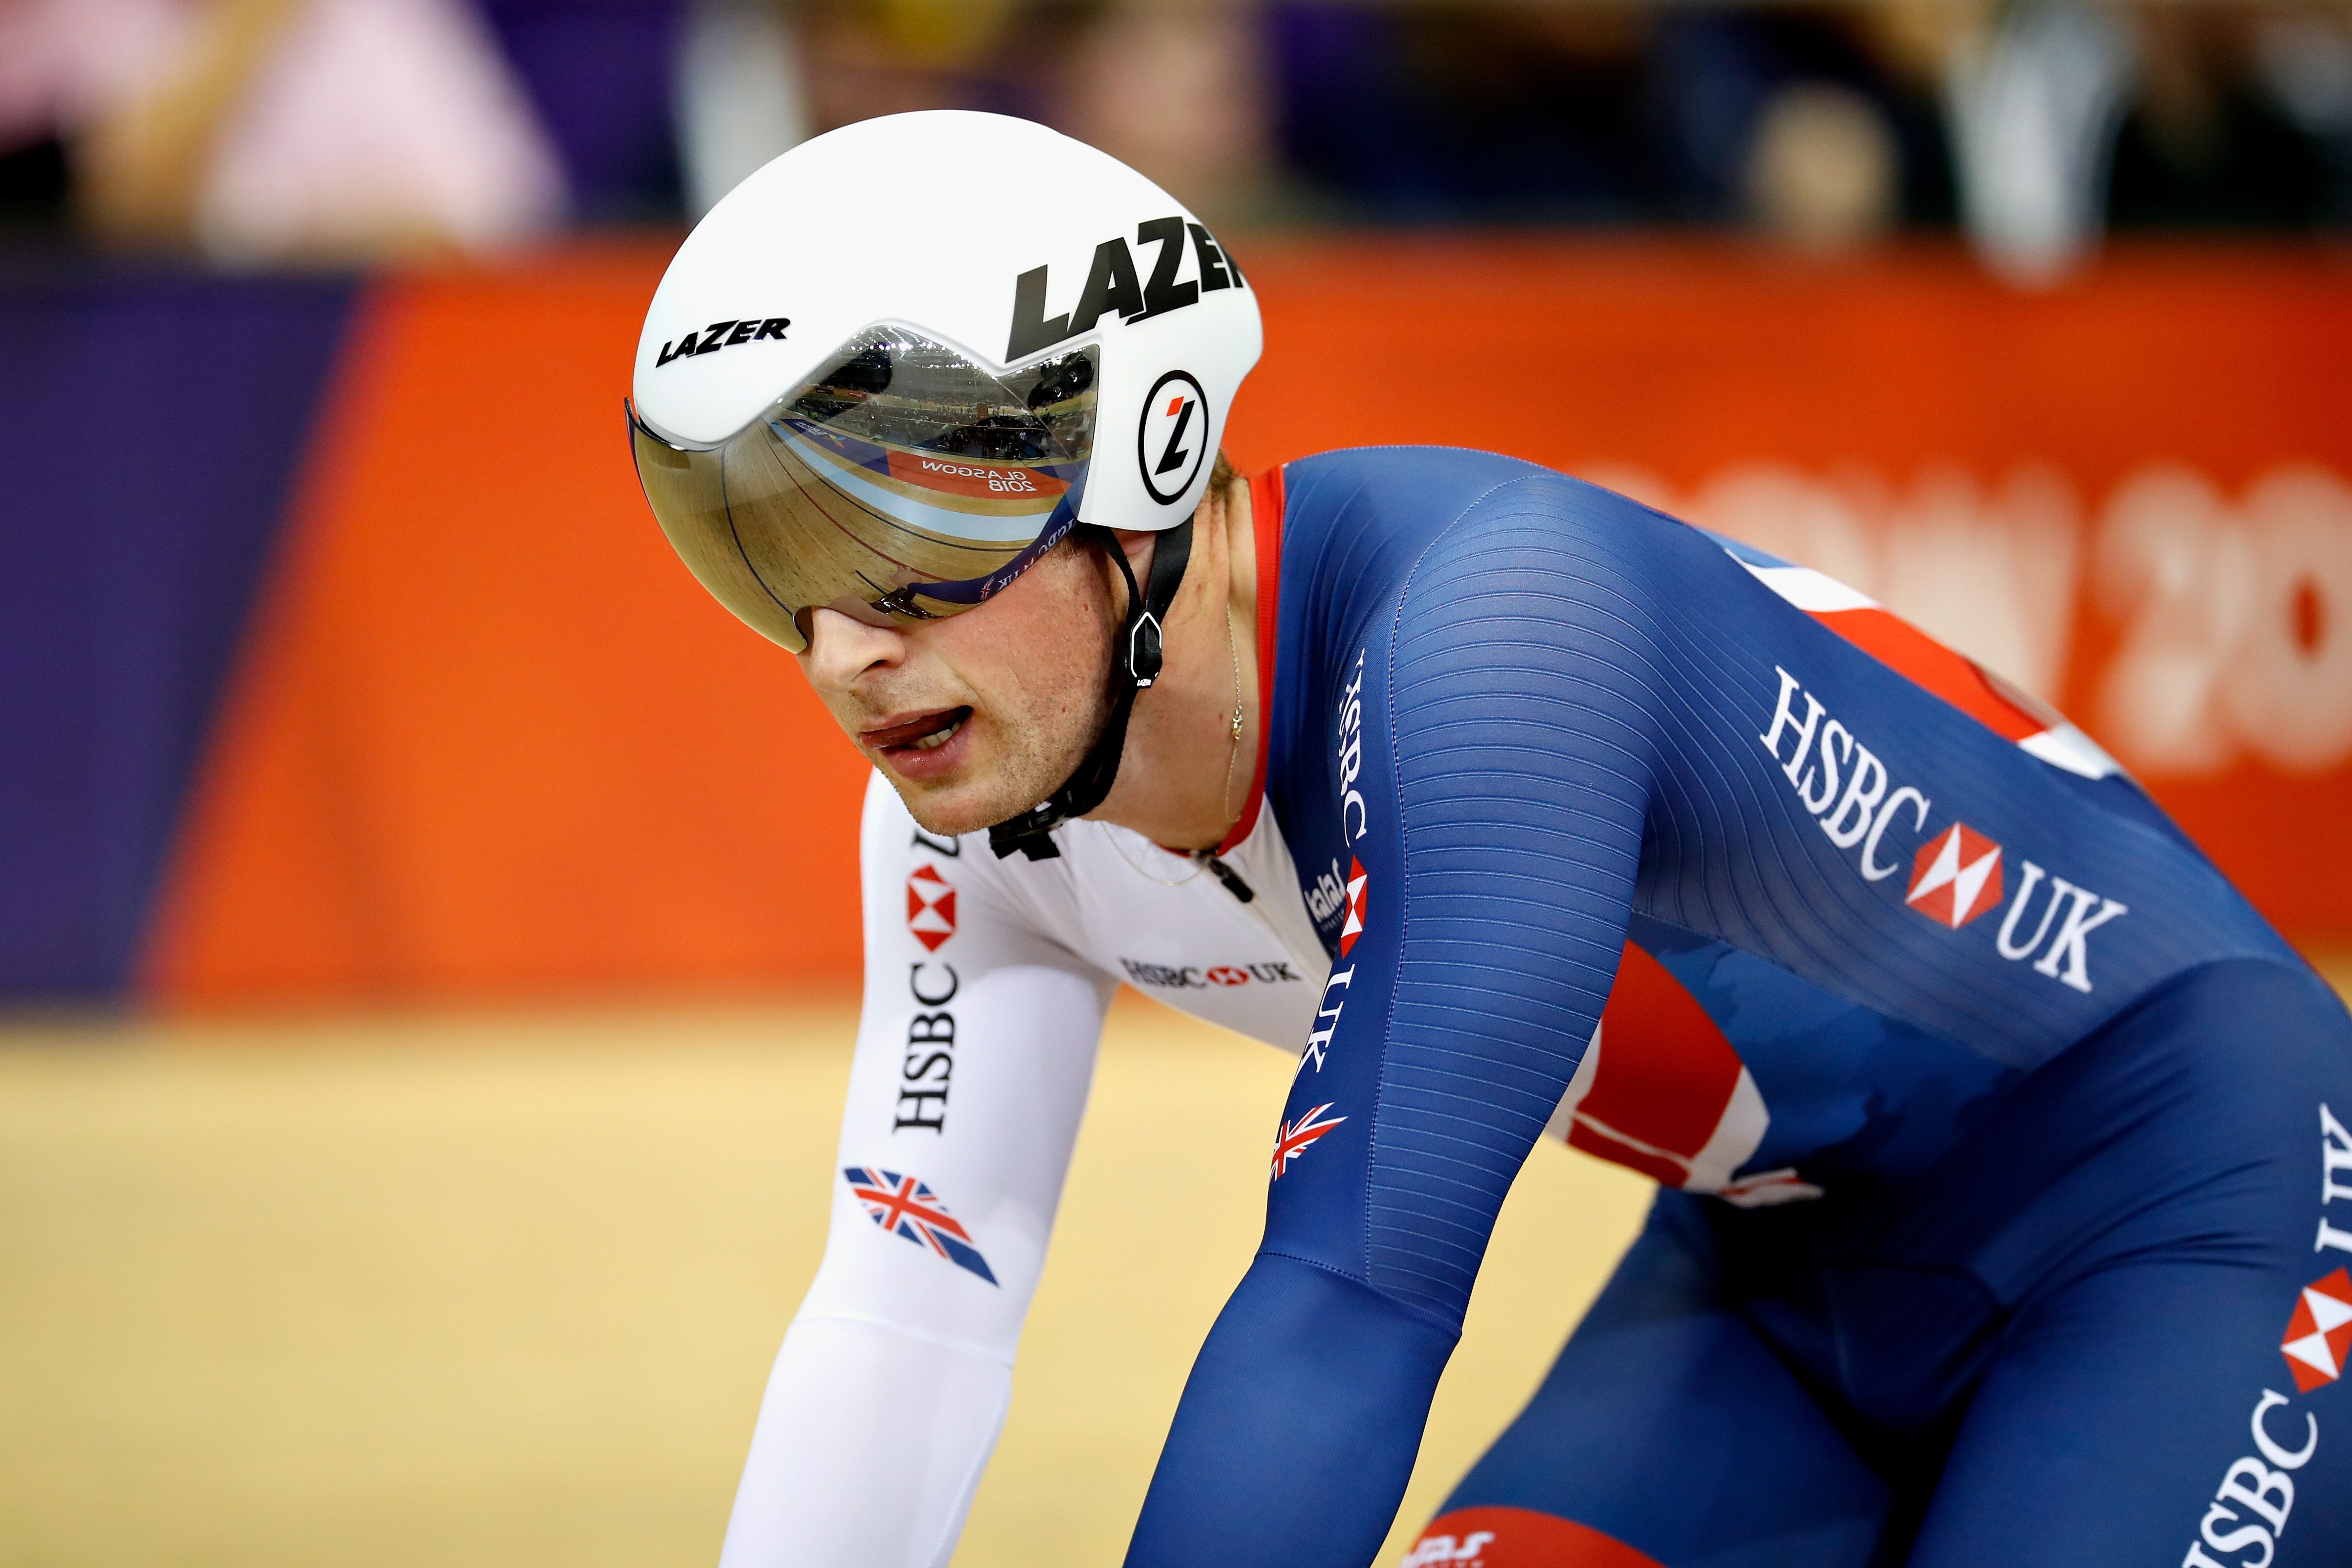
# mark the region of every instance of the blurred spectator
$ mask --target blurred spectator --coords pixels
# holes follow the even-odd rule
[[[215,99],[156,137],[209,141],[194,200],[195,233],[208,253],[230,260],[341,259],[453,247],[481,250],[545,231],[562,217],[566,195],[556,153],[491,36],[464,0],[226,0],[214,15],[236,22],[258,14],[235,59],[206,63],[213,78],[193,89]],[[151,104],[135,107],[120,155],[126,161],[189,156],[182,146],[138,144],[155,132]],[[96,172],[117,147],[101,139]],[[169,99],[159,118],[188,112]]]
[[[797,8],[805,58],[810,124],[818,131],[881,114],[935,108],[977,109],[1050,121],[1054,83],[1058,78],[1080,12],[1072,5],[1020,5],[1013,0],[810,0]]]
[[[1964,223],[1979,253],[2013,279],[2049,281],[2093,253],[2105,226],[2283,228],[2352,224],[2352,0],[1768,0],[1751,5],[1547,0],[0,0],[0,226],[200,249],[233,263],[353,259],[515,244],[567,224],[673,224],[696,217],[749,172],[808,135],[883,112],[955,106],[1034,117],[1109,149],[1215,220],[1742,225],[1814,251],[1865,243],[1897,227]]]
[[[189,17],[180,0],[0,0],[0,214],[14,227],[60,231],[68,221],[73,186],[68,146],[113,108],[147,88],[185,47]]]
[[[1653,25],[1648,12],[1612,5],[1546,10],[1531,6],[1365,5],[1339,3],[1276,5],[1271,13],[1282,152],[1310,198],[1346,214],[1399,221],[1557,218],[1630,222],[1656,213],[1661,173],[1643,110],[1643,63]]]
[[[1215,220],[1253,204],[1264,179],[1267,144],[1259,14],[1242,0],[1107,4],[1066,0],[809,0],[788,11],[797,40],[780,35],[762,14],[698,12],[696,26],[713,38],[756,29],[759,66],[710,63],[688,74],[694,96],[681,108],[689,168],[709,152],[710,167],[750,172],[759,149],[781,150],[798,125],[814,133],[878,114],[932,108],[964,108],[1014,114],[1053,124],[1119,155]],[[722,126],[751,127],[727,159],[717,156]],[[796,99],[784,58],[797,54],[803,86]],[[730,181],[697,174],[698,189],[713,193]],[[941,149],[943,166],[953,168],[954,149]]]
[[[810,134],[798,34],[780,6],[759,0],[701,0],[691,11],[677,77],[677,122],[687,215],[697,219],[742,179]]]
[[[1807,250],[1832,250],[1865,241],[1884,232],[1898,215],[1899,153],[1883,114],[1853,89],[1821,82],[1800,82],[1781,89],[1763,108],[1750,150],[1747,182],[1749,211],[1764,229]]]
[[[1685,7],[1283,4],[1271,12],[1284,153],[1314,193],[1341,212],[1401,220],[1755,221],[1811,246],[1864,238],[1898,221],[1935,222],[1950,213],[1949,179],[1932,82],[1893,68],[1865,12],[1851,7]]]
[[[2141,69],[2137,98],[2123,122],[2116,152],[2109,216],[2117,226],[2301,228],[2341,214],[2330,157],[2352,115],[2352,47],[2323,14],[2308,11],[2265,16],[2245,7],[2147,5],[2138,16]]]
[[[1254,6],[1207,0],[1181,5],[1134,0],[1112,7],[1078,29],[1056,113],[1061,128],[1109,152],[1157,181],[1213,222],[1255,213],[1265,196],[1271,154],[1263,23]]]
[[[2340,6],[2332,11],[2315,10],[2264,16],[2254,21],[2253,58],[2264,84],[2290,121],[2315,144],[2323,176],[2318,188],[2318,221],[2340,225],[2352,220],[2352,16]]]
[[[1934,78],[1906,68],[1866,6],[1681,9],[1664,18],[1653,62],[1651,99],[1679,179],[1671,201],[1677,214],[1705,220],[1751,219],[1771,232],[1812,246],[1864,238],[1895,222],[1948,222],[1952,200]]]
[[[331,259],[506,243],[546,228],[562,214],[566,195],[555,155],[490,35],[463,0],[14,0],[1,16],[0,121],[19,143],[55,140],[84,218],[99,235],[139,244],[195,243],[221,260]]]
[[[1969,235],[1989,263],[2019,281],[2036,284],[2059,277],[2095,244],[2102,225],[2111,151],[2136,68],[2132,33],[2105,8],[2071,0],[2021,5],[1987,37],[1963,39],[1952,63],[1951,91],[1955,149]]]

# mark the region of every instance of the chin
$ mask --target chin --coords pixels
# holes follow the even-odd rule
[[[972,781],[929,783],[906,780],[886,768],[884,772],[915,821],[928,833],[944,838],[979,831],[1019,814],[1034,801],[1000,800],[990,798],[1001,791],[987,791]]]

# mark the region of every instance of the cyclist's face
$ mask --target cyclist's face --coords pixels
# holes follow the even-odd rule
[[[1045,800],[1076,768],[1108,716],[1107,687],[1116,605],[1099,553],[1066,545],[1047,553],[1003,592],[971,611],[929,622],[877,628],[828,609],[814,612],[810,650],[797,657],[819,696],[858,748],[881,769],[925,830],[940,834],[969,832],[1008,819]]]

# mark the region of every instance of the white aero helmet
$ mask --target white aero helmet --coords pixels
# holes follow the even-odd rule
[[[1029,120],[945,110],[878,117],[819,136],[772,161],[720,201],[686,239],[655,294],[636,351],[630,423],[637,470],[651,507],[678,554],[709,591],[753,628],[795,653],[806,649],[809,611],[825,606],[865,619],[930,619],[972,607],[1006,585],[1077,525],[1165,531],[1187,523],[1205,491],[1234,395],[1261,350],[1255,294],[1205,226],[1158,185],[1106,154]],[[1182,548],[1157,551],[1181,575]]]

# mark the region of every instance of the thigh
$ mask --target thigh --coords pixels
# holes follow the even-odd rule
[[[1407,1562],[1418,1568],[1862,1568],[1871,1561],[1892,1504],[1893,1490],[1862,1458],[1809,1391],[1722,1297],[1708,1231],[1694,1207],[1704,1200],[1662,1192],[1649,1223],[1528,1405],[1459,1485]]]
[[[2280,1349],[2313,1333],[2313,1312],[2352,1327],[2352,1282],[2309,1264],[2316,1303],[2304,1298],[2305,1279],[2252,1276],[2210,1265],[2154,1262],[2102,1270],[2021,1317],[1986,1377],[1955,1442],[1909,1562],[1913,1568],[2044,1568],[2182,1563],[2191,1568],[2337,1568],[2352,1560],[2352,1401],[2336,1380]],[[2338,1368],[2348,1333],[2318,1332]]]
[[[2165,1194],[2085,1247],[2079,1268],[2019,1303],[1960,1426],[1909,1560],[1914,1568],[2042,1568],[2113,1563],[2184,1564],[2186,1568],[2335,1568],[2352,1563],[2352,1396],[2341,1377],[2352,1343],[2352,1027],[2334,997],[2282,971],[2224,974],[2165,1011],[2210,1067],[2200,1095],[2172,1107],[2157,1136],[2129,1140],[2091,1156],[2115,1193]]]

